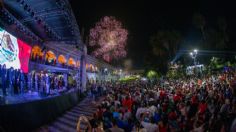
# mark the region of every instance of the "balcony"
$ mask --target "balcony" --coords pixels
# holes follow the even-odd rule
[[[44,65],[49,66],[57,67],[60,68],[72,70],[78,70],[79,68],[80,67],[70,66],[71,65],[57,63],[56,61],[52,61],[50,62],[45,60],[41,58],[31,58],[30,61],[31,63]]]

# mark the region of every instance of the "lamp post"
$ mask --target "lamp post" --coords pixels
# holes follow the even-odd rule
[[[196,66],[196,59],[198,52],[199,51],[195,49],[193,52],[190,52],[190,55],[194,61],[194,66]]]
[[[108,69],[106,67],[104,70],[104,81],[106,82],[107,81],[107,77]]]
[[[122,69],[120,69],[119,72],[119,80],[122,76]]]

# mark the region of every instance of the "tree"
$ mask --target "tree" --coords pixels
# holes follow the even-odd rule
[[[0,8],[1,10],[4,6],[3,0],[0,0]]]
[[[206,33],[207,38],[206,42],[209,47],[206,48],[217,50],[226,50],[228,46],[227,45],[228,41],[229,43],[229,39],[227,33],[227,24],[225,19],[221,17],[219,17],[217,21],[217,28],[208,28],[207,32]]]
[[[175,31],[160,31],[151,37],[150,42],[151,45],[153,50],[153,54],[159,57],[167,57],[164,59],[168,60],[172,59],[175,55],[178,49],[179,49],[180,43],[182,39],[182,38],[179,32]]]
[[[207,46],[205,46],[206,48],[214,50],[222,50],[227,46],[225,46],[226,44],[222,35],[222,33],[215,29],[209,29],[207,33],[207,38],[208,38],[206,42],[207,44]]]
[[[97,57],[102,58],[108,62],[112,61],[113,59],[117,60],[117,59],[125,57],[127,53],[126,52],[125,47],[127,43],[128,33],[128,31],[122,27],[122,23],[119,21],[114,18],[116,17],[109,16],[111,17],[106,16],[103,18],[98,22],[94,25],[96,26],[91,29],[90,30],[89,41],[89,45],[96,49],[92,52],[93,55]]]
[[[224,45],[222,46],[227,47],[227,43],[229,42],[229,38],[227,34],[227,23],[225,19],[226,18],[220,17],[219,16],[217,23],[218,21],[218,26],[220,34],[221,37],[224,44]],[[221,46],[220,48],[222,48]]]
[[[196,28],[200,29],[203,39],[204,42],[206,39],[205,30],[205,26],[206,24],[204,16],[203,16],[200,14],[195,14],[193,17],[193,24],[194,24]]]
[[[153,69],[155,69],[164,73],[168,70],[167,66],[169,61],[174,58],[174,57],[180,46],[180,42],[182,41],[182,38],[180,33],[176,31],[170,31],[166,30],[168,31],[159,31],[150,38],[150,44],[152,47],[152,52],[153,56],[148,60],[152,60],[155,59],[155,64],[153,63],[152,62],[150,67]]]

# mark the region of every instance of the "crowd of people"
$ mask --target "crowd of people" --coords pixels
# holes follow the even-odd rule
[[[0,86],[2,90],[2,95],[4,96],[9,95],[20,94],[24,93],[25,81],[25,75],[22,70],[18,69],[13,69],[13,67],[7,69],[5,63],[4,65],[0,65]]]
[[[70,77],[66,76],[66,80],[63,75],[51,74],[50,74],[46,72],[35,72],[23,73],[23,71],[19,69],[15,69],[12,67],[7,69],[5,63],[4,65],[0,65],[0,95],[3,96],[11,96],[23,94],[29,92],[37,92],[41,94],[42,95],[48,95],[57,94],[68,90],[75,86],[73,79],[74,78],[70,79]],[[71,82],[70,80],[72,80],[72,84]]]
[[[214,74],[202,77],[194,77],[182,78],[177,80],[167,79],[162,79],[154,83],[150,83],[139,81],[128,83],[124,83],[108,84],[104,85],[108,91],[102,103],[98,107],[96,112],[92,118],[86,119],[83,117],[79,122],[85,121],[88,124],[90,131],[96,131],[129,132],[133,131],[138,132],[169,132],[183,131],[202,132],[206,131],[215,132],[221,132],[236,131],[236,119],[235,121],[236,113],[236,72],[232,72]],[[99,90],[91,90],[95,92]]]

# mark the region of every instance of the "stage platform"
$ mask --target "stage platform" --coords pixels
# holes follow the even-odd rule
[[[3,97],[1,91],[0,92],[0,105],[9,105],[14,104],[25,103],[33,101],[47,99],[62,95],[66,93],[68,93],[76,91],[77,90],[72,89],[69,91],[64,91],[58,92],[48,95],[41,94],[38,92],[30,92],[32,91],[22,94],[18,95],[8,96]]]
[[[84,97],[84,95],[80,94],[79,91],[75,90],[77,91],[69,91],[65,93],[60,94],[51,96],[43,96],[35,92],[28,93],[23,95],[12,96],[8,96],[4,98],[6,99],[1,98],[0,109],[0,131],[4,130],[4,131],[8,132],[15,131],[31,131],[36,129],[45,124],[47,124],[54,120],[59,116],[69,109],[78,104]]]

